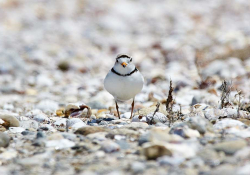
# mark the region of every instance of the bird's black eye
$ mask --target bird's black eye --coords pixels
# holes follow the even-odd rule
[[[131,57],[130,62],[132,62],[132,58]]]
[[[118,60],[115,61],[118,63]]]

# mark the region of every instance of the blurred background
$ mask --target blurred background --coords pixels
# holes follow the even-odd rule
[[[146,81],[143,93],[138,96],[138,100],[142,102],[149,100],[149,94],[154,92],[156,98],[163,99],[167,96],[169,79],[172,79],[177,92],[188,87],[187,93],[192,89],[205,89],[215,84],[217,89],[223,79],[232,80],[236,89],[242,89],[246,96],[249,97],[248,89],[250,86],[248,81],[250,69],[250,4],[248,0],[212,0],[208,1],[202,0],[118,0],[35,0],[0,0],[0,82],[1,106],[11,108],[8,103],[22,104],[28,108],[43,99],[51,99],[62,104],[70,102],[83,101],[93,103],[100,108],[107,107],[113,104],[112,97],[103,88],[103,79],[113,65],[117,54],[124,53],[132,56],[133,60],[144,76]],[[190,104],[194,95],[191,95],[186,101],[176,99],[179,103]]]

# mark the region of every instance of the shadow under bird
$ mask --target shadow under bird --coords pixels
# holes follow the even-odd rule
[[[116,61],[113,67],[106,76],[104,82],[104,86],[107,91],[114,97],[116,105],[116,109],[118,114],[119,119],[120,118],[119,109],[117,102],[123,102],[133,98],[133,101],[131,105],[131,117],[129,118],[133,118],[132,117],[134,106],[134,97],[142,90],[144,82],[144,79],[142,75],[132,62],[132,58],[126,55],[119,55],[116,57]]]

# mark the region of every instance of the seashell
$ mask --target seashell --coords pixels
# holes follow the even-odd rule
[[[65,117],[69,118],[72,117],[78,117],[80,118],[85,117],[89,118],[91,116],[92,112],[91,113],[91,108],[83,103],[79,103],[81,102],[77,103],[71,103],[66,106],[65,111]],[[87,113],[85,112],[84,111],[85,108],[87,108]]]

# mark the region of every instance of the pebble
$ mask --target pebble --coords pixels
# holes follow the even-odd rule
[[[160,144],[145,143],[142,145],[141,154],[143,155],[148,159],[153,160],[157,159],[157,158],[165,155],[172,156],[173,153],[164,145]]]
[[[124,124],[124,128],[138,129],[139,128],[146,129],[149,125],[147,123],[137,122],[132,122],[132,123],[125,125]]]
[[[214,129],[219,129],[217,130],[225,129],[231,127],[235,127],[246,128],[247,126],[243,123],[237,120],[231,119],[223,119],[223,120],[216,122],[217,123],[213,125]]]
[[[131,113],[130,112],[126,112],[120,116],[122,117],[120,118],[123,118],[130,119],[131,115]]]
[[[4,18],[0,18],[0,115],[7,114],[13,116],[4,121],[0,116],[0,135],[5,134],[9,137],[9,146],[0,148],[0,174],[65,174],[94,175],[98,174],[117,175],[133,174],[137,175],[166,174],[206,175],[211,174],[249,174],[250,102],[249,79],[250,75],[249,22],[249,0],[215,1],[180,1],[170,0],[166,4],[164,0],[152,1],[93,1],[89,0],[61,1],[32,1],[2,0],[0,4],[1,14]],[[115,56],[120,53],[130,54],[136,66],[143,76],[145,81],[142,91],[136,95],[133,118],[130,118],[131,100],[118,103],[122,118],[118,120],[114,99],[103,87],[103,80],[115,61]],[[230,91],[226,99],[226,106],[221,107],[222,85],[223,80],[227,80]],[[170,90],[170,79],[173,87],[172,97],[173,103],[166,111],[166,105]]]
[[[10,114],[6,113],[0,113],[0,119],[5,120],[3,121],[7,122],[6,127],[19,127],[20,125],[20,123],[15,116],[15,115]]]
[[[75,144],[75,143],[67,139],[60,139],[56,140],[50,140],[46,142],[46,147],[52,147],[57,150],[68,148],[70,148],[76,145]]]
[[[232,155],[239,150],[247,146],[247,142],[244,140],[238,140],[234,141],[227,141],[215,144],[213,147],[213,149],[215,149],[217,151],[223,151],[225,154]]]
[[[186,126],[182,126],[184,127],[177,127],[173,128],[170,130],[170,134],[175,134],[180,136],[184,138],[196,138],[200,137],[200,133],[196,130],[191,129]]]
[[[25,131],[25,129],[21,127],[10,127],[9,130],[11,133],[20,133],[24,131]]]
[[[116,143],[112,141],[105,141],[101,144],[101,148],[104,152],[109,153],[116,152],[120,150],[120,146]]]
[[[200,117],[196,116],[194,117],[190,117],[188,121],[186,123],[189,128],[199,131],[200,134],[205,134],[207,130],[207,129],[211,129],[212,128],[212,124],[206,120],[207,119]]]
[[[25,121],[20,121],[20,127],[22,127],[26,129],[33,128],[34,129],[38,129],[39,127],[39,125],[37,121],[33,120],[29,120]]]
[[[150,124],[165,123],[170,119],[166,118],[168,117],[163,114],[164,113],[157,112],[154,114],[155,113],[151,113],[146,116],[150,121],[151,119]]]
[[[132,166],[130,167],[133,173],[138,174],[139,173],[143,173],[145,171],[146,167],[146,165],[144,163],[140,162],[134,162],[130,165]]]
[[[8,147],[10,140],[10,138],[7,134],[0,132],[0,147]]]
[[[157,160],[157,162],[161,165],[167,165],[174,166],[178,166],[186,160],[182,157],[180,156],[169,157],[171,156],[161,156],[163,157],[159,157]]]
[[[46,113],[54,113],[58,108],[58,103],[54,101],[50,100],[43,100],[39,102],[36,106],[36,108],[41,110],[42,111]]]
[[[108,131],[108,129],[103,127],[93,126],[91,127],[82,127],[76,130],[75,133],[76,134],[80,134],[85,136],[89,134],[100,132],[104,132]]]

